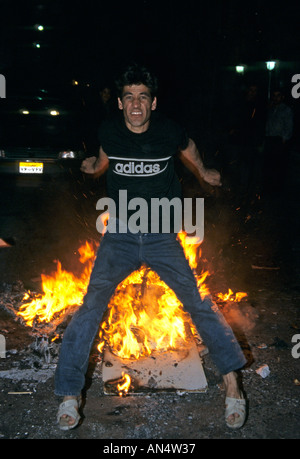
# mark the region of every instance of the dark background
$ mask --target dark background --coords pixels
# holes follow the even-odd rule
[[[299,2],[291,0],[275,2],[258,0],[249,2],[213,0],[209,2],[191,0],[179,1],[138,0],[129,1],[72,1],[46,0],[21,2],[3,0],[1,4],[0,17],[0,72],[6,77],[8,98],[10,93],[29,84],[38,87],[46,84],[56,86],[77,79],[80,90],[96,87],[111,81],[121,66],[129,61],[136,60],[144,62],[156,71],[161,81],[160,92],[161,108],[188,122],[195,117],[211,126],[216,108],[230,103],[247,82],[255,80],[259,82],[265,95],[269,78],[264,61],[277,59],[278,63],[272,75],[273,83],[285,87],[290,95],[292,75],[299,72],[299,45],[300,41],[299,16],[300,11]],[[247,66],[244,76],[235,74],[235,66],[242,63]],[[45,27],[41,33],[36,27],[39,23]],[[40,48],[34,47],[39,42]]]

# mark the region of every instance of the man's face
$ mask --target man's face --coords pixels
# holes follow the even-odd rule
[[[118,98],[118,108],[123,111],[126,127],[133,132],[138,133],[144,132],[148,129],[151,112],[156,109],[157,103],[156,97],[152,100],[150,91],[144,84],[138,85],[124,86],[123,90],[122,99]]]
[[[106,103],[110,100],[111,96],[111,92],[109,88],[105,88],[101,91],[100,92],[100,96],[103,102]]]

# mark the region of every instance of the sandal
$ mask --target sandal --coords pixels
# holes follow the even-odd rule
[[[57,421],[61,430],[70,430],[76,427],[78,424],[81,418],[79,414],[80,401],[80,397],[75,399],[70,399],[63,402],[59,405],[59,409],[57,415]],[[69,423],[69,419],[70,417],[74,419],[74,424],[70,425]],[[66,415],[66,418],[61,416]]]
[[[230,397],[226,397],[225,402],[225,408],[226,406],[225,414],[226,424],[229,428],[236,429],[241,428],[243,425],[245,421],[246,417],[246,402],[244,398],[240,399]],[[240,416],[234,418],[236,419],[232,422],[231,423],[228,419],[229,416],[235,414],[235,413],[239,415]]]

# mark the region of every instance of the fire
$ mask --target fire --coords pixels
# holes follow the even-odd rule
[[[178,233],[178,237],[184,250],[185,255],[189,262],[190,267],[194,272],[197,282],[198,288],[202,297],[204,297],[210,294],[210,292],[208,288],[204,282],[209,275],[209,271],[202,271],[200,275],[195,272],[198,266],[198,263],[201,258],[202,253],[201,250],[201,241],[196,238],[186,237],[186,233]]]
[[[165,350],[176,347],[180,340],[186,340],[185,319],[180,303],[173,292],[162,282],[156,273],[143,266],[140,270],[133,273],[119,285],[108,306],[109,316],[101,325],[99,350],[101,351],[106,342],[114,353],[123,358],[138,358],[145,355],[150,355],[153,350]]]
[[[243,298],[247,297],[247,293],[243,292],[236,292],[235,295],[231,289],[228,289],[228,291],[226,294],[218,293],[217,296],[219,299],[225,302],[228,301],[240,302]]]
[[[151,355],[155,351],[162,352],[180,347],[190,338],[191,334],[196,335],[196,330],[188,314],[184,312],[182,305],[174,293],[159,277],[156,273],[146,266],[142,266],[139,270],[134,272],[119,284],[108,306],[108,317],[101,323],[99,351],[101,352],[106,343],[116,355],[122,358],[137,359],[143,356]],[[182,232],[179,238],[192,269],[196,269],[199,256],[199,249],[200,241],[189,241]],[[209,291],[204,282],[208,274],[207,270],[196,276],[198,287],[202,296],[208,295]]]
[[[197,337],[197,332],[189,316],[184,310],[182,305],[174,293],[159,277],[156,273],[146,266],[142,266],[139,270],[134,272],[119,284],[109,304],[108,309],[100,328],[100,342],[98,348],[101,353],[106,344],[113,353],[122,358],[135,359],[152,354],[155,351],[163,352],[181,347],[189,340],[191,336]],[[95,256],[95,246],[87,242],[78,250],[83,268],[81,275],[77,276],[62,269],[61,263],[57,261],[57,270],[52,276],[42,275],[42,286],[43,294],[35,295],[30,292],[25,295],[21,306],[17,314],[31,327],[36,323],[50,324],[55,329],[69,313],[74,311],[81,305],[88,286],[90,276]],[[200,293],[203,298],[211,293],[205,283],[209,272],[203,270],[198,274],[198,263],[201,258],[201,241],[194,240],[190,241],[183,232],[178,237],[195,276]],[[217,294],[218,298],[223,301],[239,301],[248,294],[241,292],[234,294],[230,288],[227,294]],[[130,385],[128,378],[124,376],[126,383]],[[123,384],[120,391],[125,394]]]
[[[131,377],[123,372],[122,373],[122,382],[117,385],[117,389],[120,397],[127,395],[131,385]]]
[[[122,372],[122,376],[116,379],[110,380],[105,382],[105,387],[108,393],[112,394],[116,394],[122,397],[127,395],[131,387],[132,381],[132,380],[129,374]]]
[[[69,312],[81,304],[86,291],[95,254],[95,250],[91,244],[87,242],[79,248],[80,262],[85,265],[80,277],[75,276],[74,274],[62,269],[61,263],[57,261],[57,267],[56,272],[51,276],[41,274],[42,282],[42,286],[43,294],[35,296],[30,292],[25,294],[23,298],[24,303],[20,308],[17,314],[22,317],[28,326],[32,327],[35,321],[48,323],[54,320],[56,326],[64,319],[67,310]]]

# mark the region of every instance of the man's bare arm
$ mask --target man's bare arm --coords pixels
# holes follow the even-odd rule
[[[180,150],[179,157],[183,163],[196,177],[199,181],[203,180],[213,186],[221,186],[221,179],[220,174],[217,170],[213,169],[206,169],[203,163],[196,145],[192,139],[189,139],[189,143],[187,148],[184,150]]]
[[[98,158],[94,156],[93,157],[89,157],[84,160],[81,165],[81,171],[85,173],[99,176],[103,174],[107,169],[109,164],[109,160],[107,156],[103,150],[101,146],[99,150],[99,154]]]

